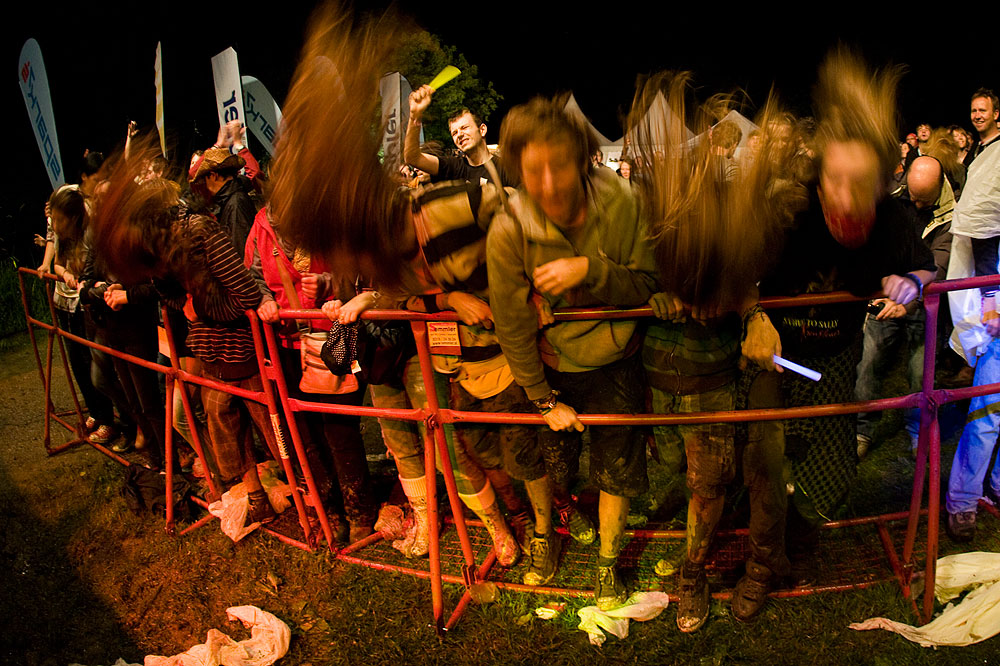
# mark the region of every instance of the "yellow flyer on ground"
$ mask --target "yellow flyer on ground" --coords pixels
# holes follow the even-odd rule
[[[444,354],[459,355],[461,352],[461,347],[458,330],[458,326],[457,322],[427,322],[428,340],[431,353],[436,354]]]

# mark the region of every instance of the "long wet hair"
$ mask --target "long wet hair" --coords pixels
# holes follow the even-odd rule
[[[58,251],[54,262],[66,267],[75,275],[79,276],[82,271],[85,258],[84,239],[89,219],[86,201],[78,186],[74,185],[63,185],[54,191],[48,201],[51,211],[59,213],[66,223],[54,229],[58,237]]]
[[[357,273],[351,259],[366,254],[380,273],[376,277],[383,286],[399,282],[399,240],[407,220],[408,199],[377,159],[383,123],[376,122],[380,113],[378,85],[403,28],[394,16],[386,15],[380,19],[358,18],[330,1],[318,8],[311,19],[309,33],[283,109],[283,118],[272,166],[271,212],[281,234],[310,253],[323,255],[335,272]]]
[[[662,287],[690,306],[716,306],[734,310],[744,301],[782,246],[783,231],[807,200],[806,191],[793,166],[802,161],[795,120],[781,111],[773,95],[755,121],[761,128],[757,159],[744,164],[735,181],[725,183],[705,132],[727,114],[732,104],[731,97],[718,94],[699,106],[690,104],[690,74],[686,72],[665,72],[649,77],[638,87],[628,119],[628,131],[633,149],[644,164],[644,176],[639,182],[642,206],[650,226]],[[702,140],[688,140],[688,121]]]

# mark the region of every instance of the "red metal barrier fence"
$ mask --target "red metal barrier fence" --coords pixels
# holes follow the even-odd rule
[[[561,581],[578,584],[557,588],[530,587],[508,579],[512,572],[492,572],[495,555],[488,540],[470,534],[456,487],[443,426],[448,423],[518,423],[544,426],[541,415],[458,411],[439,406],[427,337],[426,321],[457,321],[453,313],[422,314],[405,311],[366,312],[365,319],[409,321],[415,338],[428,404],[427,409],[388,409],[319,403],[290,398],[278,358],[276,336],[270,324],[262,327],[254,312],[248,310],[264,390],[252,392],[186,372],[179,366],[173,334],[164,317],[171,366],[163,366],[93,343],[32,317],[23,278],[27,275],[53,280],[55,275],[19,268],[19,279],[28,329],[45,394],[44,446],[50,455],[85,442],[124,465],[131,461],[86,439],[83,410],[76,395],[62,338],[123,358],[166,375],[166,469],[173,469],[173,391],[179,390],[188,423],[195,424],[187,384],[203,385],[266,405],[279,447],[281,464],[292,490],[301,539],[273,527],[262,528],[283,542],[311,551],[319,545],[320,532],[331,550],[345,562],[429,578],[435,629],[453,628],[482,582],[511,590],[578,596],[589,594],[589,586],[560,573]],[[286,428],[310,497],[320,497],[294,416],[299,411],[378,417],[424,423],[424,448],[429,524],[439,526],[435,454],[441,467],[458,543],[446,537],[443,552],[440,532],[432,528],[428,571],[401,563],[377,533],[338,552],[329,519],[320,501],[312,502],[318,527],[308,513],[302,489],[298,487],[284,432]],[[933,388],[939,303],[942,293],[1000,283],[998,276],[936,282],[924,288],[926,323],[923,385],[920,393],[870,401],[807,407],[666,415],[580,414],[584,425],[661,425],[778,420],[921,407],[919,447],[909,511],[827,523],[824,530],[876,527],[888,564],[889,577],[896,579],[921,622],[931,620],[934,594],[924,594],[923,608],[918,610],[910,592],[921,522],[925,476],[929,476],[925,563],[925,590],[934,589],[940,518],[940,432],[937,409],[943,404],[1000,391],[1000,383],[952,390]],[[854,580],[834,580],[804,588],[776,591],[772,596],[799,596],[824,591],[854,589],[879,583],[880,556],[857,540],[831,555],[837,563],[861,563],[863,572],[848,569]],[[641,563],[652,558],[671,540],[683,545],[684,531],[631,530],[622,558],[635,564],[639,579],[650,572]],[[746,559],[737,542],[746,538],[746,530],[721,531],[714,565],[719,573]],[[57,346],[75,407],[71,412],[57,412],[51,400],[52,356]],[[556,312],[557,321],[651,317],[650,307],[623,310],[602,308]],[[767,309],[861,300],[847,293],[834,293],[763,300]],[[443,582],[465,585],[465,592],[446,623],[444,619]],[[166,474],[166,530],[174,532],[172,474]],[[75,435],[67,442],[54,448],[51,442],[52,419]],[[907,520],[902,557],[895,552],[890,527]],[[281,310],[282,319],[322,319],[319,310]],[[196,426],[191,426],[191,443],[205,470],[209,470]],[[35,327],[48,331],[44,365],[39,352]],[[221,492],[208,473],[209,499],[217,499]],[[210,514],[179,532],[183,535],[211,520]],[[450,559],[460,562],[458,569],[446,572],[441,563]],[[57,322],[51,288],[46,289],[53,322]],[[76,425],[63,418],[76,414]],[[588,557],[581,553],[578,560],[585,565]],[[660,587],[654,576],[648,586]],[[562,569],[574,570],[567,561]]]

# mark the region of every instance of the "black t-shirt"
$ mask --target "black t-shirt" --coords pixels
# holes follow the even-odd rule
[[[471,182],[479,184],[483,178],[488,182],[493,182],[485,165],[473,166],[463,157],[439,156],[438,173],[432,177],[432,182],[459,180]],[[494,155],[491,159],[496,167],[503,186],[513,185],[506,175],[499,157]]]
[[[915,208],[910,202],[887,197],[876,207],[876,220],[866,244],[855,250],[844,247],[834,239],[827,228],[815,190],[808,208],[797,217],[776,264],[760,283],[761,296],[787,296],[845,290],[859,296],[867,296],[881,290],[881,278],[891,274],[902,275],[917,270],[937,271],[933,255],[920,238],[920,227]],[[781,337],[783,354],[800,356],[831,355],[847,349],[861,329],[865,314],[865,302],[775,309],[771,318]]]

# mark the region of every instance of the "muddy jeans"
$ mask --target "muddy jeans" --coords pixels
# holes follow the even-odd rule
[[[783,475],[783,467],[785,448],[784,421],[757,421],[749,424],[749,439],[742,456],[744,481],[749,490],[750,512],[749,531],[752,561],[765,567],[778,577],[789,574],[790,567],[785,548],[785,532],[788,498],[786,485]],[[761,372],[751,385],[748,402],[748,409],[781,407],[780,374],[775,372]]]
[[[545,467],[538,444],[538,427],[527,425],[465,424],[455,428],[454,433],[457,443],[484,469],[503,469],[514,479],[525,481],[537,480],[545,475]],[[497,395],[486,398],[478,399],[469,394],[458,382],[452,382],[451,387],[452,406],[455,410],[538,414],[521,387],[514,382]]]

